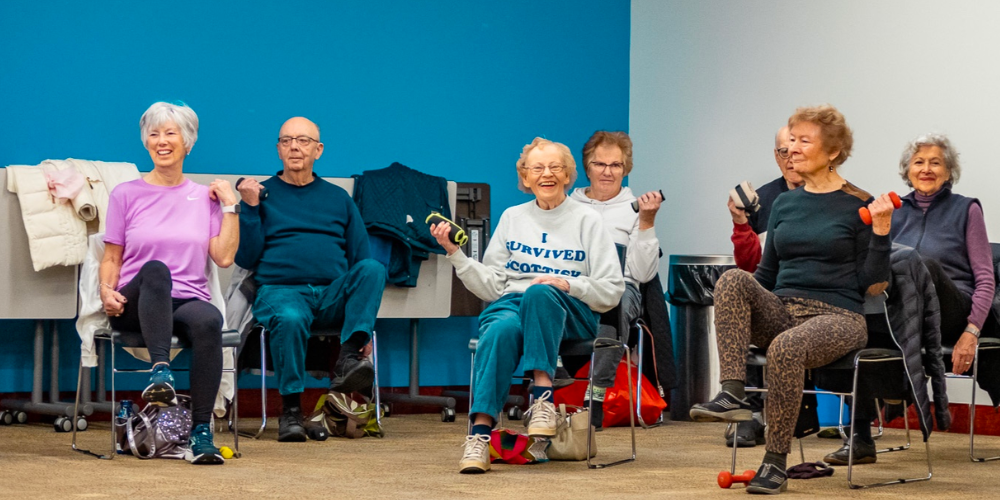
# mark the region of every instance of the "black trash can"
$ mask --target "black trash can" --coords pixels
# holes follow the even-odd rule
[[[726,271],[736,267],[732,255],[670,255],[669,262],[667,301],[675,308],[672,312],[675,353],[677,361],[677,387],[671,392],[670,411],[672,420],[689,420],[689,410],[693,404],[707,401],[714,395],[709,373],[710,360],[709,353],[711,339],[710,333],[714,327],[714,289],[716,281]]]

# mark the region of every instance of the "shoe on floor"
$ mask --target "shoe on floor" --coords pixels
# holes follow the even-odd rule
[[[461,474],[477,474],[484,473],[490,469],[490,455],[489,451],[490,435],[483,434],[481,435],[468,435],[464,444],[464,453],[459,465]]]
[[[735,426],[736,447],[754,447],[758,445],[762,445],[766,443],[765,434],[765,427],[756,417],[748,421],[738,422]],[[727,447],[733,447],[734,437],[731,429],[727,429],[725,436]]]
[[[710,402],[693,405],[689,412],[690,418],[696,422],[738,422],[747,421],[752,419],[752,411],[748,402],[744,399],[740,399],[726,391],[720,391]]]
[[[747,493],[766,494],[778,494],[787,490],[787,472],[770,463],[765,463],[760,466],[755,475],[746,488]]]
[[[338,359],[331,378],[331,384],[330,389],[333,391],[348,394],[370,386],[374,383],[374,368],[371,362],[365,357],[353,354]]]
[[[296,407],[285,408],[279,419],[278,442],[305,442],[307,439],[307,432],[304,426],[301,408]]]
[[[185,459],[193,464],[200,465],[208,465],[223,464],[224,462],[221,451],[214,445],[211,424],[203,424],[196,425],[192,430],[189,445],[185,452]]]
[[[877,462],[877,451],[874,443],[867,443],[859,439],[855,434],[854,445],[854,464],[870,464]],[[846,441],[841,448],[836,451],[825,456],[824,461],[831,465],[847,466],[849,458],[849,448]]]
[[[535,401],[525,414],[525,419],[527,430],[527,434],[531,437],[551,437],[556,435],[557,431],[557,414],[555,405],[548,400],[551,396],[551,391],[546,391],[542,396]]]
[[[552,382],[552,386],[554,390],[566,387],[572,385],[575,381],[566,369],[562,366],[557,366],[555,372]]]
[[[174,387],[175,381],[169,366],[165,364],[157,364],[153,368],[150,374],[149,384],[143,391],[141,396],[143,400],[150,404],[163,407],[170,406],[174,406],[177,404],[176,393]]]

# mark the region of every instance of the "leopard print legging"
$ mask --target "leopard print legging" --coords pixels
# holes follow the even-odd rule
[[[767,381],[768,392],[765,402],[767,422],[766,450],[775,453],[788,453],[801,402],[805,370],[829,364],[853,350],[863,348],[867,341],[867,328],[862,315],[815,300],[790,297],[779,297],[764,288],[748,272],[734,269],[722,274],[715,287],[715,321],[722,380],[745,380],[747,351],[750,344],[767,349]]]

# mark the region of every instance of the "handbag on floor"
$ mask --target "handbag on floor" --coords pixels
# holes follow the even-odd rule
[[[596,431],[590,423],[590,414],[588,409],[574,406],[570,406],[571,412],[567,412],[567,405],[561,403],[558,408],[557,423],[557,434],[551,438],[551,443],[546,453],[549,459],[554,460],[579,461],[587,460],[587,450],[588,436],[592,436]],[[591,437],[591,458],[596,456],[597,450],[596,440]]]
[[[314,411],[307,419],[306,425],[323,425],[331,436],[355,439],[367,436],[384,437],[384,431],[379,424],[378,420],[381,409],[374,403],[359,403],[353,400],[349,395],[333,391],[321,396],[317,403]]]
[[[161,458],[176,459],[183,459],[189,442],[192,423],[192,416],[190,408],[190,397],[183,395],[177,395],[178,404],[176,406],[164,407],[148,404],[141,410],[126,418],[116,417],[114,421],[118,446],[124,453],[129,453],[141,459]]]

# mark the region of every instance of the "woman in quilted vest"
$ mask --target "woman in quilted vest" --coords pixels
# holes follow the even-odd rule
[[[894,242],[915,248],[921,255],[935,285],[941,309],[941,345],[954,346],[951,371],[958,374],[968,372],[974,360],[976,345],[982,331],[994,337],[998,327],[990,312],[995,291],[995,281],[991,249],[984,220],[983,210],[978,199],[966,197],[952,192],[952,187],[957,184],[961,173],[958,155],[947,136],[940,134],[926,134],[912,140],[906,145],[899,163],[900,176],[913,191],[902,198],[902,207],[893,214],[891,235]]]

